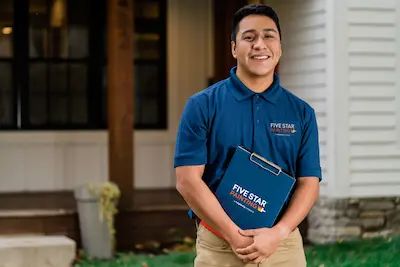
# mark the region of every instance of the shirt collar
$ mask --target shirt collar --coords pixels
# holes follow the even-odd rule
[[[229,86],[231,91],[235,98],[239,101],[244,100],[258,93],[251,90],[240,81],[236,74],[237,67],[235,65],[230,71],[230,76],[228,80],[231,86]],[[276,103],[280,95],[282,90],[280,85],[280,81],[278,75],[274,72],[274,80],[270,87],[262,93],[258,94],[266,100],[272,103]]]

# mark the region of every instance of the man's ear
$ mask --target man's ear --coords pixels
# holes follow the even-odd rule
[[[236,45],[234,41],[231,41],[231,50],[233,58],[237,59],[235,58],[237,58],[236,53]]]

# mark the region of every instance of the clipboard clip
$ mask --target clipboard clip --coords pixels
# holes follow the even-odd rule
[[[268,171],[277,176],[281,173],[282,169],[280,167],[264,158],[257,154],[253,152],[250,156],[250,160],[255,164]],[[276,169],[278,171],[276,172],[270,169],[265,166],[264,167],[261,163],[254,160],[254,156],[255,157],[264,163]]]

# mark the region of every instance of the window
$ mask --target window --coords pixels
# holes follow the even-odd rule
[[[2,128],[13,128],[16,122],[15,113],[15,96],[13,88],[13,54],[14,56],[13,47],[13,4],[12,0],[3,0],[0,6],[0,77],[0,124]]]
[[[0,3],[0,129],[105,129],[107,125],[107,76],[106,41],[107,16],[107,0],[29,0],[17,1],[7,0]],[[135,50],[133,55],[135,96],[135,129],[166,129],[166,31],[165,27],[166,1],[134,0],[135,10]]]
[[[134,0],[134,53],[133,57],[134,71],[134,84],[135,90],[134,102],[135,129],[164,129],[167,127],[166,84],[166,0]],[[103,104],[104,111],[102,120],[106,121],[107,115],[106,108],[106,101]],[[103,87],[106,100],[106,80]],[[104,74],[107,70],[105,65]]]
[[[87,99],[88,87],[87,80],[88,58],[88,1],[80,0],[31,0],[29,7],[29,60],[28,64],[29,80],[28,110],[29,116],[26,123],[28,127],[35,128],[47,127],[54,128],[76,127],[88,125]]]
[[[134,6],[135,14],[134,55],[135,87],[136,91],[135,100],[135,120],[139,123],[140,127],[147,128],[157,127],[158,128],[166,128],[166,116],[167,112],[166,107],[166,30],[166,20],[165,16],[166,12],[166,1],[142,0],[136,1]]]

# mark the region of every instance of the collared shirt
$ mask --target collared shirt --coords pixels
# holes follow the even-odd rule
[[[177,136],[174,163],[174,167],[205,164],[203,179],[214,193],[231,156],[237,146],[241,145],[281,167],[286,172],[296,178],[308,176],[315,176],[322,180],[320,163],[318,133],[315,111],[311,106],[281,86],[278,75],[274,73],[274,80],[270,87],[262,93],[256,93],[245,86],[236,75],[236,66],[230,70],[230,77],[211,86],[190,97],[187,102],[181,118]]]

